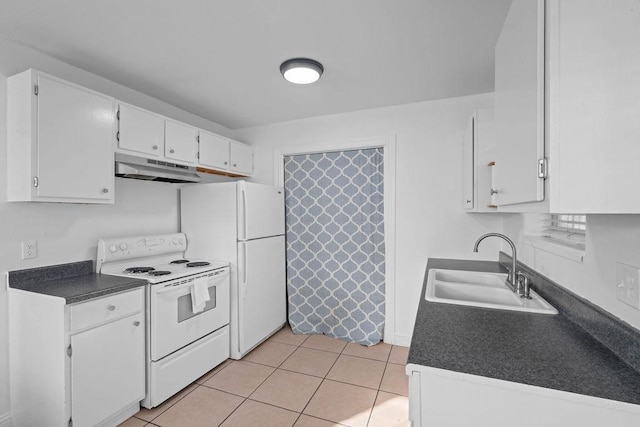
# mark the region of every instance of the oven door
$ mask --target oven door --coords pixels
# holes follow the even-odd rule
[[[152,361],[156,361],[229,323],[229,268],[223,268],[213,271],[199,274],[185,278],[150,286],[150,355]],[[210,298],[203,311],[195,314],[192,309],[191,293],[195,280],[206,277]]]

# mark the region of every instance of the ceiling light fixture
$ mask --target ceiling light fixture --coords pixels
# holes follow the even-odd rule
[[[306,58],[292,58],[282,63],[280,67],[280,72],[287,81],[297,84],[307,84],[312,83],[318,80],[324,71],[323,65],[314,60]]]

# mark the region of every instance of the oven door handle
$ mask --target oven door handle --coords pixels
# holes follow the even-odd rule
[[[159,289],[154,292],[157,294],[161,294],[169,292],[178,291],[190,287],[194,285],[195,280],[192,280],[187,283],[175,286],[169,286]],[[229,275],[228,271],[223,272],[225,273],[221,273],[208,279],[216,281],[212,284],[209,284],[209,288],[216,285],[217,281]]]

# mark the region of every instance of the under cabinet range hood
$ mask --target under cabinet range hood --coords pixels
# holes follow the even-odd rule
[[[187,166],[168,162],[164,160],[151,159],[115,152],[115,175],[118,177],[176,183],[193,183],[201,181],[201,177],[197,175],[195,166]]]

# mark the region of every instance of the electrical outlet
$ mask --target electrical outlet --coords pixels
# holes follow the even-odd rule
[[[616,295],[617,299],[635,308],[640,310],[640,268],[618,262],[616,265]]]
[[[22,259],[29,259],[36,258],[37,256],[37,241],[35,240],[29,240],[25,241],[22,241]]]

